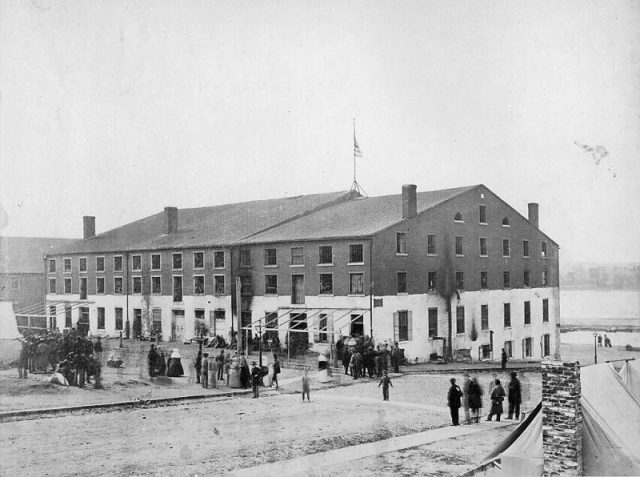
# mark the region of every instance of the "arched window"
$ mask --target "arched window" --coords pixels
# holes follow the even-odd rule
[[[510,225],[509,219],[506,216],[502,221],[502,225],[506,227],[509,227]]]
[[[463,218],[461,213],[457,211],[454,217],[454,221],[459,222],[463,222]]]

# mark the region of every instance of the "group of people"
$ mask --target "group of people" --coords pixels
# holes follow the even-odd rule
[[[72,329],[63,335],[57,330],[42,336],[31,335],[22,340],[22,347],[18,362],[19,378],[27,378],[29,372],[34,373],[54,373],[62,376],[66,382],[60,383],[82,387],[91,382],[91,377],[95,378],[94,387],[101,388],[100,379],[103,349],[100,336],[95,341],[78,333],[76,329]]]
[[[166,355],[163,349],[159,348],[152,344],[149,350],[147,360],[149,377],[152,378],[159,376],[178,377],[184,375],[184,368],[182,367],[181,356],[178,349],[174,348],[170,354]]]
[[[612,347],[610,338],[605,334],[604,335],[604,347]],[[599,334],[598,334],[597,338],[598,346],[601,347],[603,346],[603,336]]]
[[[361,344],[358,343],[354,346],[348,346],[344,345],[339,348],[336,346],[343,365],[345,374],[351,375],[353,379],[365,378],[368,373],[369,378],[376,378],[381,379],[386,371],[388,372],[390,365],[394,373],[398,373],[402,355],[397,342],[389,348],[388,343],[379,344],[374,348],[372,342],[364,339]]]
[[[465,424],[478,423],[480,419],[480,411],[482,404],[483,388],[479,383],[477,377],[470,378],[467,372],[464,376],[465,381],[462,389],[457,385],[455,377],[450,379],[451,385],[448,392],[447,403],[451,413],[452,425],[459,426],[459,408],[463,407],[465,414]],[[486,420],[491,422],[493,415],[499,422],[504,411],[503,402],[506,396],[508,400],[508,419],[520,419],[520,407],[522,400],[522,388],[516,372],[512,370],[507,392],[505,392],[500,380],[496,378],[493,382],[489,395],[491,402],[491,406]]]

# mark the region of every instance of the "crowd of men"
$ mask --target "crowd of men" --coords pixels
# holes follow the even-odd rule
[[[95,341],[87,337],[81,336],[74,328],[63,335],[57,329],[45,335],[29,335],[23,339],[18,365],[19,378],[27,378],[29,372],[34,373],[59,373],[64,377],[69,385],[82,387],[91,382],[91,377],[95,377],[95,387],[100,387],[100,378],[102,354],[102,344],[99,336]]]
[[[399,347],[397,342],[390,346],[386,343],[374,345],[373,340],[367,336],[362,336],[358,338],[350,338],[346,337],[336,343],[336,351],[338,359],[342,362],[345,373],[349,375],[354,379],[364,378],[368,375],[369,378],[382,378],[384,373],[391,367],[394,373],[399,373],[399,367],[403,360],[403,353]]]

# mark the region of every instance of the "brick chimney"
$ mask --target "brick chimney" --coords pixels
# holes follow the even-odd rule
[[[528,219],[531,224],[536,228],[539,228],[539,204],[537,203],[529,203],[528,206]]]
[[[88,239],[93,237],[96,235],[95,230],[95,216],[83,216],[83,235],[84,239]]]
[[[417,215],[417,199],[416,192],[417,186],[412,184],[406,184],[402,186],[402,218],[411,218]]]
[[[165,229],[167,234],[175,233],[178,229],[178,211],[177,207],[165,207],[164,212],[165,210]]]

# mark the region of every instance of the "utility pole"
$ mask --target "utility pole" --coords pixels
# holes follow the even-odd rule
[[[237,335],[236,339],[237,343],[237,353],[239,357],[242,353],[242,334],[241,327],[242,329],[241,320],[241,281],[240,277],[236,277],[235,281],[236,289],[236,311]]]
[[[259,365],[262,369],[262,327],[261,318],[258,324],[259,344]]]

